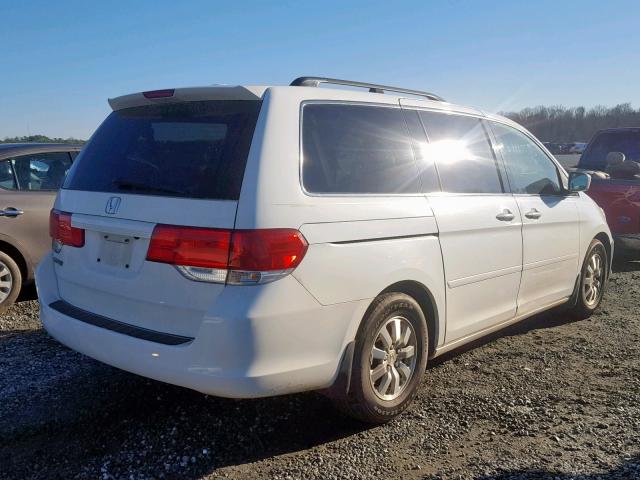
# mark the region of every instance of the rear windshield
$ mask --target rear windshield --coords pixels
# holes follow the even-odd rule
[[[612,152],[622,152],[625,156],[627,160],[640,161],[640,130],[633,130],[629,131],[605,132],[597,135],[588,148],[582,156],[580,162],[580,167],[599,170],[604,170],[606,167],[606,159],[608,154]]]
[[[73,190],[169,196],[208,199],[238,199],[250,146],[260,107],[260,101],[249,100],[204,101],[136,107],[114,112],[105,120],[75,161],[63,188]]]

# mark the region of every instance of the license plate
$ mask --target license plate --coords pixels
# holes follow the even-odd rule
[[[111,266],[124,268],[128,269],[130,267],[133,247],[133,238],[128,236],[109,234],[104,234],[100,249],[99,258],[100,263]]]

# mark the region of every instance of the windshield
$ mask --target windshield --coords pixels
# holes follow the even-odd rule
[[[640,161],[640,129],[638,130],[633,130],[610,132],[604,132],[597,135],[581,158],[579,167],[596,170],[605,170],[607,155],[612,152],[622,152],[625,156],[627,160]]]
[[[63,188],[73,190],[128,193],[195,198],[238,200],[247,157],[260,107],[260,101],[225,101],[204,101],[136,107],[113,112],[99,128],[78,157],[68,176]]]

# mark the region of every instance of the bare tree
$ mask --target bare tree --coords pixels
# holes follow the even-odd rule
[[[610,107],[598,105],[588,110],[581,106],[568,108],[563,106],[539,106],[526,108],[518,112],[502,112],[503,115],[523,125],[539,138],[544,141],[563,142],[587,142],[593,135],[597,131],[604,128],[634,126],[640,127],[640,109],[634,110],[629,102]]]

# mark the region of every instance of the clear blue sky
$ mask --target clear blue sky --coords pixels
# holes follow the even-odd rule
[[[431,90],[453,102],[473,105],[489,111],[511,110],[540,104],[585,105],[630,103],[640,107],[640,3],[636,1],[432,1],[398,2],[317,0],[312,2],[205,1],[23,1],[0,0],[0,137],[41,133],[51,136],[87,138],[109,112],[106,98],[142,90],[221,83],[230,84],[286,84],[299,75],[323,75]]]

